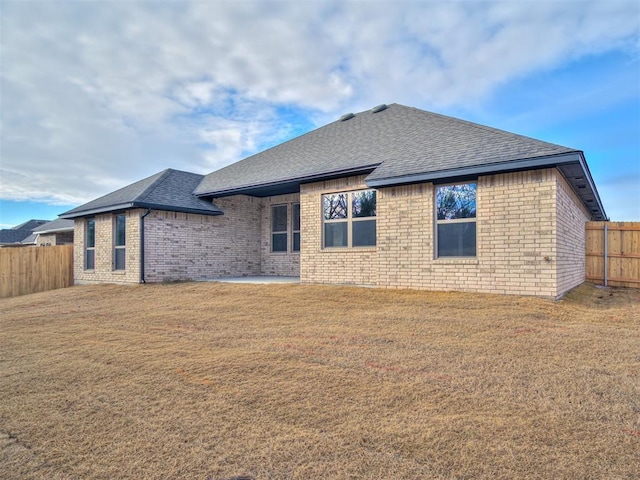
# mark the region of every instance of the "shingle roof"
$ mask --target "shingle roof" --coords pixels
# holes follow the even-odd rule
[[[21,241],[20,243],[24,245],[35,245],[38,235],[34,233],[31,233],[31,234]]]
[[[48,222],[48,220],[31,219],[23,223],[12,228],[12,229],[17,230],[25,230],[32,231],[36,228]]]
[[[261,196],[298,191],[300,183],[358,173],[369,173],[366,182],[371,187],[449,179],[457,177],[568,164],[580,164],[582,173],[591,181],[587,192],[591,201],[596,200],[598,205],[596,217],[604,217],[604,212],[581,151],[458,119],[397,104],[393,104],[375,113],[378,108],[358,113],[344,121],[339,120],[216,171],[206,176],[195,191],[195,195],[212,197],[243,193]]]
[[[0,244],[6,244],[19,243],[28,237],[32,233],[31,230],[21,229],[17,229],[14,228],[10,229],[0,229]]]
[[[393,104],[378,113],[361,112],[345,122],[339,120],[207,175],[194,193],[198,195],[223,192],[229,189],[278,182],[353,169],[373,169],[369,179],[397,177],[415,173],[433,172],[474,165],[571,152],[575,150],[406,106]]]
[[[74,221],[66,219],[59,218],[49,222],[48,222],[34,229],[33,232],[38,234],[47,233],[66,231],[72,231],[74,227]]]
[[[194,196],[192,192],[203,179],[203,175],[170,169],[163,171],[61,214],[61,218],[68,219],[128,208],[151,208],[161,210],[176,211],[209,215],[217,215],[222,214],[221,210],[211,202]]]
[[[47,220],[42,220],[32,219],[9,229],[0,229],[0,244],[10,244],[21,243],[31,235],[34,229],[48,222]]]

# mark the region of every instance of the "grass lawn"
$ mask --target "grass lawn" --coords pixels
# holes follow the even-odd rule
[[[208,283],[186,283],[161,285],[77,287],[0,300],[0,479],[163,478],[224,479],[245,476],[256,479],[579,478],[636,479],[640,473],[640,289],[602,289],[585,284],[558,302],[524,297],[290,285],[239,285]]]

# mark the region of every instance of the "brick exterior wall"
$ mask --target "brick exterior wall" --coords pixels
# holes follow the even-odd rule
[[[300,252],[292,252],[293,204],[300,202],[300,194],[291,194],[268,197],[261,199],[261,234],[260,243],[261,265],[260,275],[292,276],[296,277],[300,275]],[[287,252],[271,252],[271,207],[277,205],[287,205]]]
[[[302,185],[300,197],[301,205],[301,223],[302,227],[300,265],[300,277],[302,283],[334,283],[341,284],[378,285],[378,251],[377,247],[357,248],[338,248],[322,249],[322,195],[327,193],[348,191],[368,188],[364,183],[364,175]],[[381,215],[378,210],[378,222],[380,221]],[[378,200],[378,209],[380,205],[380,200]]]
[[[591,219],[589,214],[566,181],[561,175],[557,173],[556,203],[557,207],[556,220],[556,249],[557,287],[556,296],[560,296],[569,290],[585,282],[586,268],[585,260],[586,240],[585,223]]]
[[[556,173],[554,169],[539,170],[480,177],[478,181],[478,202],[477,206],[478,234],[478,266],[474,286],[477,291],[555,297],[555,226],[555,195]]]
[[[384,287],[532,295],[556,298],[584,281],[585,269],[584,251],[586,222],[590,216],[556,168],[478,177],[477,183],[477,252],[474,258],[437,258],[435,250],[434,184],[428,183],[377,189],[377,246],[357,248],[322,248],[322,194],[366,189],[363,175],[301,185],[301,193],[259,199],[241,195],[216,199],[215,203],[226,213],[220,217],[153,210],[145,219],[145,279],[149,282],[208,279],[227,276],[262,275],[300,276],[302,283],[350,284]],[[96,215],[95,270],[84,269],[85,219],[75,221],[75,283],[101,282],[136,283],[140,282],[140,218],[145,210],[126,211],[126,271],[115,271],[113,267],[114,214]],[[288,253],[271,253],[271,209],[272,205],[286,205],[288,214]],[[292,204],[301,204],[301,253],[291,252]]]
[[[477,253],[475,258],[435,258],[434,186],[430,183],[377,189],[377,248],[322,249],[321,194],[365,188],[363,176],[302,185],[301,192],[303,230],[301,261],[301,283],[351,283],[391,288],[409,288],[433,290],[448,290],[545,296],[555,298],[584,281],[584,223],[587,218],[576,197],[556,169],[483,176],[477,180]]]
[[[58,232],[56,233],[40,234],[37,238],[37,246],[52,246],[73,244],[74,237],[73,232]]]
[[[125,212],[126,218],[126,237],[125,270],[114,270],[114,231],[115,215],[108,213],[95,216],[95,267],[92,271],[85,269],[85,233],[86,219],[76,219],[74,226],[74,280],[76,284],[105,282],[112,283],[140,283],[140,264],[139,260],[140,246],[140,216],[143,210],[130,210]]]
[[[145,218],[145,282],[159,282],[189,280],[205,280],[220,277],[262,275],[299,276],[299,253],[271,253],[271,205],[288,205],[289,238],[288,243],[291,250],[292,204],[300,202],[298,193],[261,199],[241,195],[216,199],[215,203],[224,211],[225,215],[213,216],[154,210]],[[126,266],[124,271],[116,271],[113,267],[113,253],[114,215],[110,213],[95,216],[95,269],[86,271],[84,256],[85,231],[86,219],[80,219],[75,222],[74,264],[76,283],[139,283],[141,279],[140,264],[140,218],[147,210],[135,209],[126,212]]]
[[[260,275],[260,221],[261,201],[257,198],[240,195],[218,199],[214,202],[225,212],[220,216],[213,216],[161,211],[153,211],[145,220],[145,281],[150,282],[157,282],[183,280],[204,280],[218,277]]]

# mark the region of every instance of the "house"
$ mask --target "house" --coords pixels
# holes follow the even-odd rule
[[[59,218],[57,219],[46,223],[34,229],[31,237],[27,238],[34,244],[38,246],[53,246],[73,244],[74,221],[66,219]]]
[[[204,176],[169,169],[62,214],[63,218],[75,220],[75,282],[153,282],[261,275],[299,276],[301,283],[352,284],[382,287],[485,292],[533,295],[557,298],[585,280],[585,221],[607,219],[582,151],[393,103],[355,114],[347,114],[332,123]]]
[[[39,220],[33,219],[8,229],[0,229],[0,247],[12,247],[33,245],[35,240],[35,235],[33,235],[33,230],[47,222],[47,220]]]

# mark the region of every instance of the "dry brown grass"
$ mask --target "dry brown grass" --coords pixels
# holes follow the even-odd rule
[[[290,285],[185,284],[124,287],[108,285],[70,288],[0,301],[0,478],[174,478],[221,479],[244,475],[257,479],[360,478],[373,479],[454,478],[638,478],[640,466],[640,290],[606,289],[585,285],[558,302],[520,297]]]

